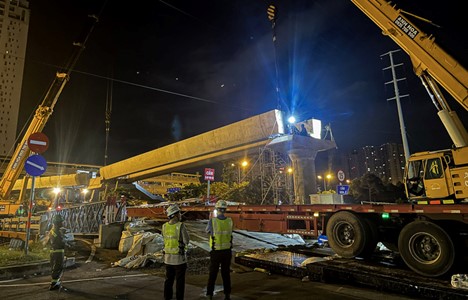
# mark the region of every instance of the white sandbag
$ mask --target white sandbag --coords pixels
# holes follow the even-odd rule
[[[139,255],[143,254],[143,246],[145,245],[153,239],[156,234],[157,233],[145,232],[135,235],[134,234],[133,242],[132,246],[128,252],[127,256]]]
[[[134,237],[132,233],[129,231],[122,231],[121,240],[120,238],[119,247],[119,252],[121,253],[125,253],[129,251],[132,246]]]
[[[143,254],[153,254],[162,250],[163,250],[164,246],[164,240],[161,234],[156,233],[153,239],[146,244],[144,246]]]
[[[124,258],[123,258],[116,262],[112,263],[113,268],[114,267],[119,266],[124,267],[130,262],[134,260],[138,259],[138,256],[128,256]]]

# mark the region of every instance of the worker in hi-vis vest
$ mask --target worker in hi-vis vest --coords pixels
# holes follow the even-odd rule
[[[174,204],[167,208],[166,213],[169,219],[162,227],[162,233],[164,240],[164,260],[166,267],[166,277],[164,285],[164,299],[168,300],[173,298],[173,286],[175,280],[176,282],[176,299],[180,300],[184,299],[185,285],[185,276],[187,268],[187,258],[186,254],[189,241],[189,235],[184,224],[181,221],[181,217],[180,208]]]
[[[231,248],[232,250],[232,241],[233,223],[231,218],[225,216],[227,205],[226,201],[222,200],[218,200],[215,206],[217,216],[209,220],[206,230],[210,235],[210,258],[209,275],[206,294],[208,299],[212,299],[219,266],[221,266],[221,273],[225,298],[225,300],[230,300],[231,288],[230,267],[232,255]]]
[[[51,277],[51,282],[49,288],[51,290],[60,289],[61,285],[61,278],[63,274],[64,262],[65,249],[66,243],[64,235],[63,220],[62,216],[58,214],[54,214],[52,221],[53,225],[51,229],[48,234],[48,242],[50,246],[50,255]]]

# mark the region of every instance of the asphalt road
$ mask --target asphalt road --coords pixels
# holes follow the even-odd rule
[[[90,299],[163,299],[163,289],[164,277],[156,275],[152,275],[138,271],[112,270],[111,275],[107,272],[97,271],[93,277],[80,278],[80,268],[65,272],[63,284],[65,289],[58,291],[48,291],[49,277],[45,276],[19,280],[7,283],[2,282],[0,287],[2,299]],[[370,290],[340,285],[325,284],[314,282],[303,282],[298,279],[276,275],[271,275],[255,272],[249,272],[241,274],[232,273],[233,287],[232,300],[277,299],[334,299],[338,300],[357,299],[377,299],[382,298],[391,300],[402,299],[413,299],[408,297],[397,296]],[[185,299],[204,299],[204,287],[207,277],[206,275],[188,275],[187,279]],[[222,288],[220,284],[216,288],[217,294],[213,299],[223,299]]]
[[[48,291],[50,276],[35,276],[13,280],[0,282],[0,299],[30,300],[51,299],[136,299],[140,300],[149,299],[163,299],[164,267],[156,267],[131,270],[120,267],[111,267],[109,257],[113,259],[119,256],[118,251],[102,251],[98,249],[97,254],[90,263],[85,262],[90,258],[81,251],[77,253],[75,266],[66,270],[63,277],[63,285],[65,289],[58,291]],[[325,299],[329,300],[370,299],[402,300],[412,298],[351,286],[305,281],[295,278],[278,275],[270,275],[252,270],[246,267],[233,264],[232,281],[233,288],[232,293],[232,300],[277,299]],[[207,274],[201,270],[198,275],[191,272],[186,279],[186,299],[204,299]],[[219,282],[214,299],[223,299],[221,282]]]

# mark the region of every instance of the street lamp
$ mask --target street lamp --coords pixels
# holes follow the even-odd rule
[[[331,174],[327,174],[326,177],[327,181],[327,185],[330,186],[330,180],[332,177],[332,175]]]
[[[240,184],[241,180],[241,170],[242,172],[241,168],[242,166],[242,170],[243,169],[248,166],[248,161],[244,160],[243,161],[237,164],[233,163],[232,162],[231,166],[234,167],[237,165],[238,184]]]
[[[54,199],[54,203],[53,208],[57,208],[59,205],[59,200],[58,198],[61,191],[61,188],[57,187],[55,187],[54,189],[53,187],[53,192],[55,195]]]
[[[325,191],[327,190],[327,182],[328,180],[328,184],[329,186],[329,182],[332,177],[332,175],[331,174],[328,174],[324,175],[324,177],[320,175],[317,176],[317,178],[321,180],[323,179],[324,192]]]
[[[86,196],[89,191],[89,190],[85,188],[85,189],[82,190],[83,198],[83,202],[86,202]]]
[[[323,180],[323,182],[324,192],[326,190],[326,186],[325,179],[320,175],[319,175],[316,177],[320,180],[324,179]]]
[[[241,180],[241,170],[243,174],[243,170],[246,169],[244,168],[248,166],[248,162],[245,160],[244,159],[241,163],[239,167],[238,173],[239,177],[239,179],[238,183],[240,184]],[[242,167],[242,171],[240,167],[240,166]]]

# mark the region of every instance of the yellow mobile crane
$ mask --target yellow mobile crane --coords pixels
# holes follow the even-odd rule
[[[73,43],[75,47],[68,63],[64,68],[57,73],[42,102],[37,109],[34,116],[17,147],[5,171],[0,179],[0,216],[11,215],[19,208],[21,199],[17,200],[9,200],[10,194],[23,169],[26,160],[30,153],[27,143],[29,137],[34,133],[42,131],[53,111],[53,109],[68,80],[71,73],[85,47],[85,45],[98,20],[97,16],[90,15],[88,19],[88,23],[78,41]]]
[[[400,46],[410,57],[414,71],[421,80],[438,111],[438,115],[453,141],[454,149],[416,153],[410,156],[405,172],[406,192],[409,199],[423,203],[429,203],[433,204],[444,203],[448,204],[468,200],[468,134],[456,113],[449,106],[438,86],[440,85],[466,110],[468,110],[468,72],[453,58],[435,43],[435,38],[424,33],[408,20],[407,16],[412,14],[403,11],[385,0],[351,0],[354,4],[382,29],[383,34],[388,36]]]

